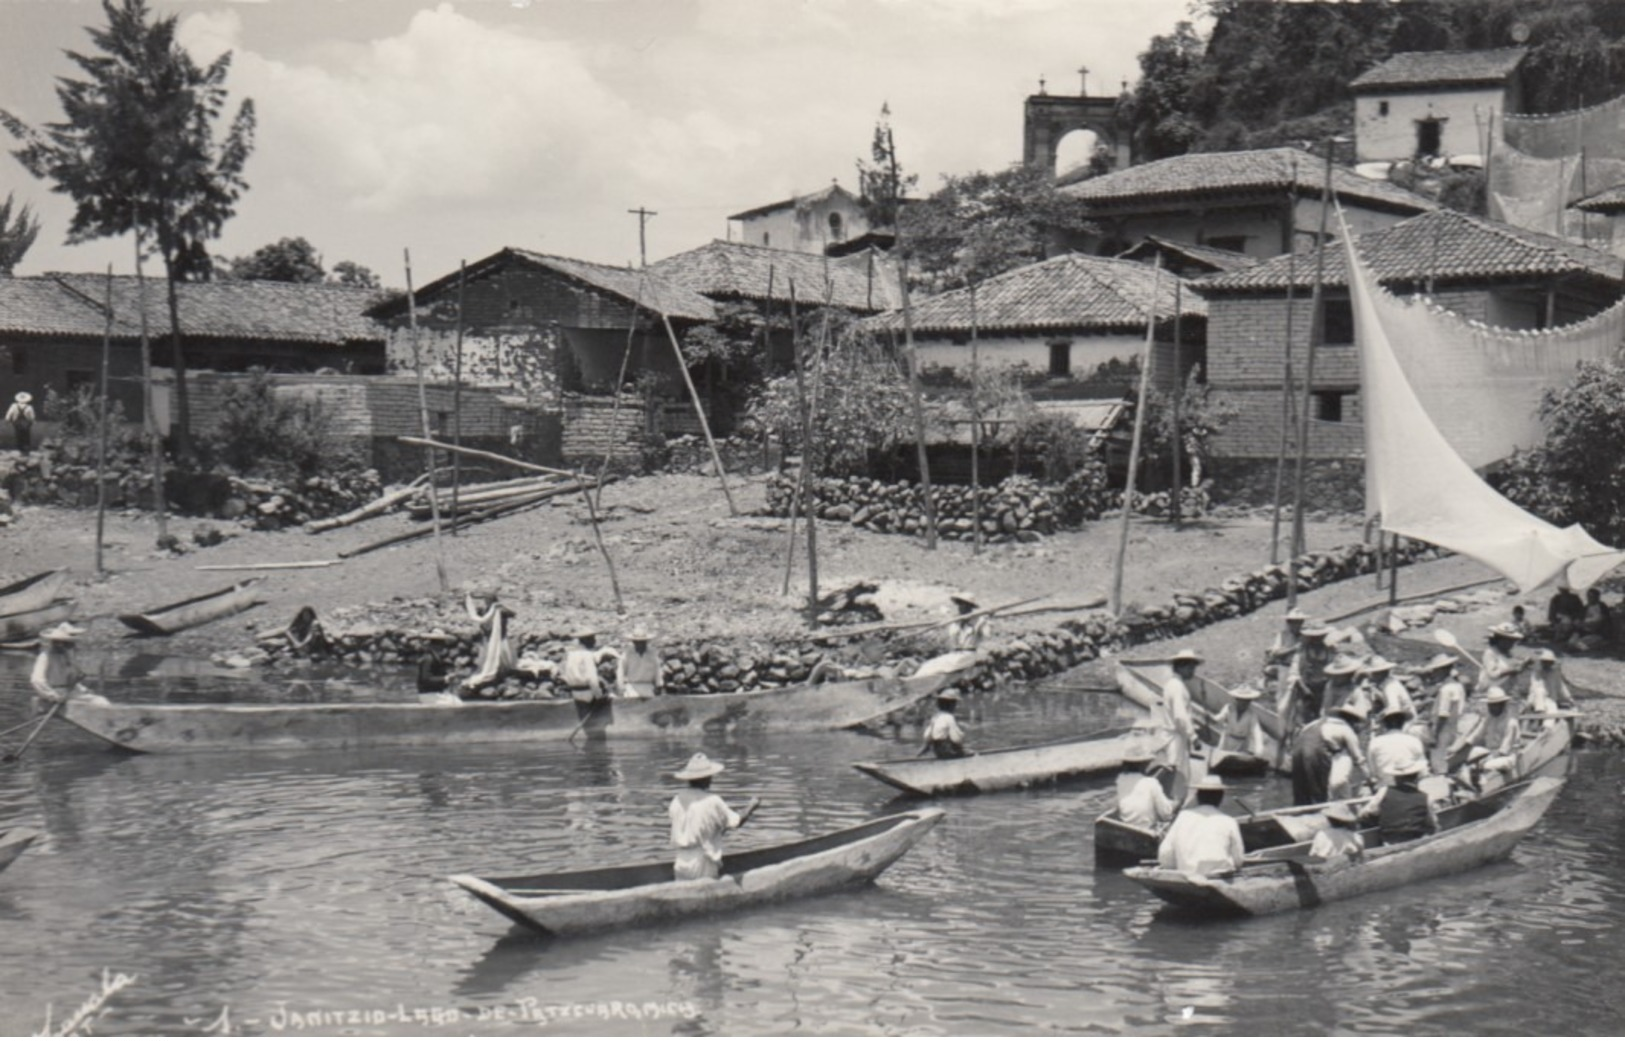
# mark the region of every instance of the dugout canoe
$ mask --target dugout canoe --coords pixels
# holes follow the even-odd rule
[[[975,754],[953,759],[921,758],[853,763],[854,769],[912,796],[973,795],[1096,776],[1120,770],[1125,754],[1142,739],[1130,732],[1117,735],[1068,738],[1046,743],[980,751]]]
[[[241,612],[259,602],[256,597],[259,578],[251,578],[229,587],[143,612],[118,615],[119,621],[141,635],[152,636],[170,635]]]
[[[1231,875],[1207,877],[1152,867],[1129,868],[1125,875],[1175,907],[1216,915],[1261,915],[1305,908],[1395,888],[1428,879],[1458,874],[1508,857],[1518,842],[1532,830],[1562,790],[1562,779],[1541,778],[1511,786],[1439,812],[1440,832],[1414,841],[1367,849],[1362,858],[1314,865],[1297,858],[1306,856],[1309,842],[1262,851]],[[1368,846],[1374,833],[1367,831]]]
[[[323,750],[531,743],[547,737],[565,738],[583,723],[575,702],[567,698],[504,702],[392,702],[304,704],[119,704],[96,695],[76,695],[63,704],[62,718],[120,748],[138,752],[167,753]],[[952,678],[952,673],[902,679],[884,677],[741,692],[610,700],[588,716],[582,729],[588,737],[661,736],[692,738],[724,733],[793,732],[845,729],[928,696]]]
[[[1209,771],[1224,777],[1263,776],[1278,759],[1283,726],[1279,715],[1260,700],[1254,702],[1253,710],[1258,716],[1264,739],[1263,756],[1237,752],[1224,752],[1208,764]],[[1163,685],[1175,675],[1167,660],[1123,660],[1119,661],[1114,674],[1119,691],[1130,700],[1150,711],[1160,703]],[[1210,747],[1216,744],[1217,735],[1212,719],[1231,700],[1228,691],[1223,685],[1199,676],[1189,686],[1192,694],[1197,736]]]
[[[55,601],[68,575],[66,569],[55,569],[36,574],[0,588],[0,617],[22,614],[43,608]]]
[[[18,827],[0,831],[0,871],[2,871],[18,858],[39,836],[38,832],[31,829]]]
[[[750,906],[818,895],[870,883],[941,821],[945,811],[933,808],[878,818],[861,825],[786,844],[724,855],[721,878],[710,880],[674,881],[672,861],[518,877],[451,876],[450,880],[514,922],[552,936],[566,936],[734,910]]]
[[[76,600],[62,599],[28,611],[0,616],[0,643],[20,642],[32,639],[45,628],[70,619],[76,607]]]

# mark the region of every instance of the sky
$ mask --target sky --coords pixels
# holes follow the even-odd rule
[[[181,40],[200,62],[230,50],[232,101],[252,97],[258,116],[256,147],[244,173],[250,186],[210,253],[237,257],[284,237],[304,237],[316,246],[328,268],[343,259],[365,264],[388,285],[405,285],[403,250],[409,250],[416,285],[510,246],[613,264],[638,262],[638,207],[657,212],[646,227],[650,262],[728,235],[727,215],[839,182],[856,189],[855,161],[866,158],[881,104],[888,104],[900,163],[929,192],[946,175],[1001,169],[1020,160],[1023,101],[1045,77],[1049,94],[1078,93],[1080,66],[1087,66],[1089,94],[1116,94],[1152,37],[1189,17],[1189,0],[151,0],[156,11],[180,16]],[[106,23],[98,0],[0,0],[0,107],[35,125],[60,119],[54,78],[76,73],[64,51],[94,51],[84,27]],[[131,238],[64,245],[72,202],[23,170],[7,149],[0,157],[0,190],[33,207],[44,229],[16,272],[134,270]]]

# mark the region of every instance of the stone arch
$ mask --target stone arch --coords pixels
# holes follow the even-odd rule
[[[1069,133],[1079,130],[1091,130],[1112,155],[1114,169],[1129,166],[1131,158],[1126,137],[1120,134],[1115,122],[1116,97],[1063,96],[1040,94],[1027,97],[1025,107],[1023,161],[1026,166],[1043,170],[1054,176],[1059,142]]]

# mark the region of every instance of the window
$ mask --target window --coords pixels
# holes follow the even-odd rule
[[[1378,116],[1387,116],[1390,112],[1390,103],[1386,99],[1378,102]]]
[[[1420,156],[1430,156],[1439,155],[1441,151],[1442,129],[1442,120],[1436,119],[1417,120],[1417,144],[1416,153]]]
[[[1316,391],[1313,395],[1313,407],[1312,418],[1320,422],[1339,423],[1344,422],[1344,402],[1351,392],[1345,391]]]
[[[842,217],[839,213],[831,212],[828,218],[830,240],[834,242],[840,242],[844,240],[844,229]]]
[[[1323,326],[1321,343],[1342,345],[1354,343],[1354,324],[1351,303],[1347,300],[1322,300],[1322,316]]]
[[[435,418],[434,428],[437,433],[444,435],[450,428],[451,412],[447,411],[436,411]]]
[[[1050,357],[1049,370],[1050,377],[1066,377],[1071,374],[1070,353],[1071,341],[1053,341],[1048,344]]]
[[[770,246],[770,232],[762,232],[762,246]]]
[[[1239,253],[1244,253],[1247,239],[1246,235],[1232,235],[1230,236],[1218,236],[1210,237],[1205,240],[1205,245],[1213,248],[1227,250]]]

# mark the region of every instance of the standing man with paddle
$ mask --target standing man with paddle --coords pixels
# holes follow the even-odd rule
[[[735,813],[720,796],[710,792],[711,779],[725,769],[722,765],[713,761],[703,752],[696,752],[684,767],[673,774],[676,780],[687,782],[687,787],[676,794],[670,803],[671,841],[676,850],[674,873],[676,881],[720,878],[723,857],[721,836],[744,825],[761,802],[753,796],[742,813]]]
[[[610,648],[596,647],[596,630],[585,627],[576,632],[578,644],[565,652],[562,668],[562,679],[576,704],[579,719],[585,724],[610,698],[605,691],[599,668],[600,661],[610,658],[619,660],[620,656]]]

